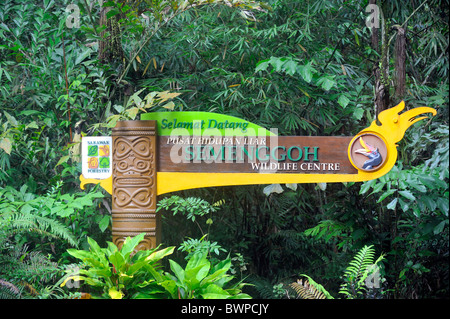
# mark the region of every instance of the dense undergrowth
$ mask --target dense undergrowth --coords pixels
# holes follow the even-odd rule
[[[263,3],[237,0],[234,8],[225,1],[153,1],[3,0],[0,9],[0,298],[72,298],[82,291],[95,295],[95,285],[70,280],[61,287],[67,274],[89,272],[89,264],[74,257],[76,250],[102,249],[113,264],[121,256],[130,264],[149,260],[150,252],[133,258],[117,252],[108,244],[111,237],[110,195],[97,186],[79,190],[79,135],[109,135],[113,121],[138,116],[132,102],[151,92],[175,92],[170,103],[147,110],[209,111],[237,116],[267,128],[276,127],[281,135],[353,135],[376,119],[374,68],[381,66],[387,71],[385,80],[393,106],[403,99],[409,108],[427,105],[439,112],[432,120],[412,126],[399,146],[399,161],[390,173],[379,179],[363,183],[282,185],[282,193],[264,193],[264,186],[221,187],[178,192],[161,198],[159,211],[163,214],[162,247],[176,247],[156,271],[151,264],[135,270],[143,281],[122,283],[132,288],[100,290],[98,297],[162,296],[175,298],[210,297],[296,298],[303,296],[331,296],[343,298],[449,298],[448,157],[448,1],[377,1],[383,15],[378,51],[371,43],[372,34],[365,21],[367,1],[298,1],[270,0]],[[397,95],[395,43],[398,27],[405,28],[407,37],[404,94]],[[189,269],[202,270],[212,283],[191,295],[186,277]],[[106,18],[117,24],[119,31],[97,24],[106,7]],[[376,272],[356,271],[354,260],[365,266],[377,264]],[[101,53],[99,47],[103,44],[122,56],[118,59]],[[377,275],[377,285],[368,288],[366,278]],[[149,283],[150,273],[160,284]],[[105,272],[112,265],[104,262]]]

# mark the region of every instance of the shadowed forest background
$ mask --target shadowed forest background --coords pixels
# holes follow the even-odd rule
[[[70,298],[83,291],[96,292],[85,283],[75,289],[60,286],[71,267],[86,268],[67,249],[89,250],[88,237],[104,248],[111,239],[111,196],[101,188],[90,184],[84,192],[79,187],[80,166],[79,149],[81,136],[109,135],[117,120],[136,119],[145,111],[207,111],[235,116],[268,128],[278,128],[279,135],[352,136],[375,120],[378,113],[404,100],[408,109],[421,106],[436,108],[437,116],[412,126],[399,144],[397,165],[384,177],[363,183],[281,185],[281,190],[265,185],[207,188],[167,194],[159,198],[162,217],[162,247],[177,247],[161,266],[179,276],[175,261],[183,268],[198,253],[203,253],[213,269],[226,268],[233,281],[249,284],[238,288],[253,298],[295,298],[324,296],[338,298],[424,299],[449,297],[449,186],[449,119],[448,70],[449,2],[445,0],[380,1],[270,0],[266,1],[180,0],[62,1],[1,0],[0,17],[0,298]],[[376,284],[369,287],[364,279],[370,274],[354,267],[377,263]],[[193,297],[181,293],[187,289],[177,280],[178,294],[171,297]],[[132,296],[131,288],[121,290],[125,296]],[[140,293],[141,282],[132,287]]]

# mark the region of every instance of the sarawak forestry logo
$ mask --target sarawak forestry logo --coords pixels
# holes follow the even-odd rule
[[[83,137],[82,141],[83,145],[82,151],[83,155],[83,175],[91,176],[91,178],[106,178],[110,176],[112,167],[111,148],[112,142],[110,137]]]
[[[88,145],[88,165],[89,169],[99,169],[97,168],[105,169],[109,169],[110,167],[110,157],[109,159],[110,151],[110,146],[108,145]]]

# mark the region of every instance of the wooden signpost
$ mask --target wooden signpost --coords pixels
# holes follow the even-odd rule
[[[120,247],[125,238],[144,232],[146,236],[139,249],[155,248],[160,242],[160,218],[156,212],[157,195],[188,189],[217,186],[288,183],[313,183],[358,182],[379,178],[391,170],[397,159],[397,143],[402,139],[408,127],[425,118],[424,113],[437,114],[433,108],[421,107],[401,113],[405,106],[403,101],[398,105],[381,113],[378,117],[379,125],[376,121],[353,137],[337,136],[332,137],[304,136],[278,136],[276,130],[268,130],[242,119],[226,115],[204,112],[157,112],[143,114],[140,121],[119,121],[112,133],[112,176],[103,179],[80,176],[82,189],[86,183],[98,183],[112,195],[113,242]]]

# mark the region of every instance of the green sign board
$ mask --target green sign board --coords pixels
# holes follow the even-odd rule
[[[158,136],[168,136],[172,135],[193,136],[266,136],[275,135],[272,132],[260,126],[240,118],[221,114],[206,112],[154,112],[141,115],[141,120],[157,120],[157,130]]]

